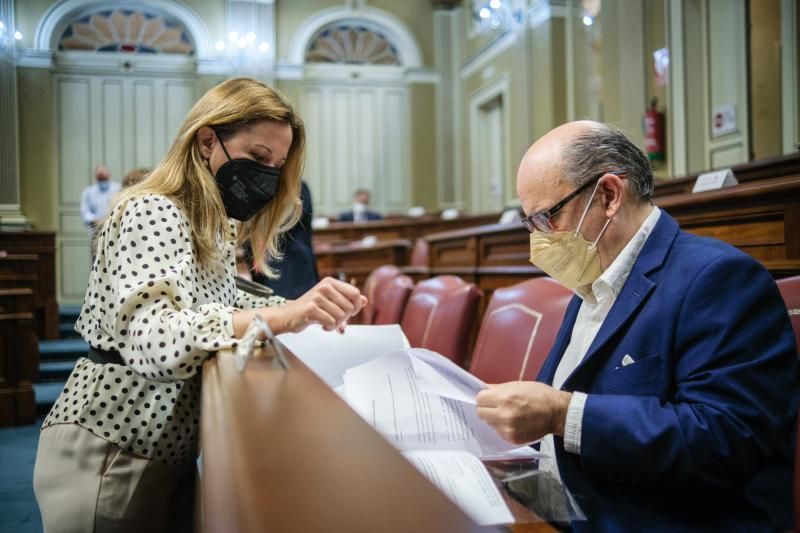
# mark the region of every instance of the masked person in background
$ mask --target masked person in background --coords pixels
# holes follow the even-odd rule
[[[83,191],[81,197],[80,210],[82,219],[89,229],[91,235],[94,231],[96,226],[106,215],[113,196],[120,190],[120,184],[111,180],[111,175],[109,170],[106,166],[101,164],[95,168],[95,183],[86,187]]]
[[[341,326],[365,304],[365,299],[354,286],[327,278],[291,303],[278,296],[258,298],[236,291],[235,253],[237,242],[252,241],[260,269],[267,270],[266,258],[276,256],[279,235],[300,217],[300,180],[304,157],[305,131],[301,120],[285,97],[257,80],[241,78],[226,81],[207,92],[191,109],[166,157],[143,181],[122,191],[100,233],[97,257],[76,329],[91,346],[87,357],[81,358],[42,426],[34,475],[34,487],[46,532],[68,531],[161,532],[192,531],[198,439],[200,369],[204,360],[218,350],[234,348],[255,315],[265,320],[275,334],[300,331],[313,322],[330,331]]]
[[[359,189],[354,192],[352,210],[341,213],[337,220],[341,222],[364,222],[374,220],[379,220],[383,218],[379,213],[369,210],[370,195],[370,191],[366,189]]]
[[[517,178],[517,192],[527,217],[522,220],[531,233],[531,262],[575,293],[551,351],[536,381],[492,385],[477,396],[477,413],[509,441],[526,444],[545,437],[540,448],[556,459],[551,467],[571,491],[589,521],[571,524],[575,531],[665,531],[669,530],[776,531],[792,529],[792,442],[797,406],[796,346],[786,309],[772,277],[760,263],[731,245],[682,232],[675,220],[652,204],[653,178],[647,157],[617,129],[585,120],[558,127],[536,142],[524,156]]]

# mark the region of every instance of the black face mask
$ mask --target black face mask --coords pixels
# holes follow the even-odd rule
[[[268,204],[275,197],[279,183],[280,169],[264,165],[249,159],[231,159],[219,136],[218,138],[228,160],[217,171],[215,177],[223,202],[228,217],[244,222],[251,218]]]

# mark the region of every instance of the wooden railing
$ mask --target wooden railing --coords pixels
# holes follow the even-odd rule
[[[317,265],[320,276],[342,277],[346,281],[361,285],[372,270],[386,264],[394,264],[401,265],[407,263],[411,247],[411,241],[404,239],[381,240],[371,244],[365,244],[360,241],[355,241],[344,244],[320,243],[315,246],[315,252],[317,259]]]
[[[315,243],[352,241],[361,239],[366,236],[374,236],[377,240],[406,239],[414,240],[426,234],[486,224],[499,220],[500,213],[484,215],[465,215],[452,220],[444,220],[438,216],[426,216],[418,218],[400,218],[379,220],[360,223],[348,222],[339,222],[330,224],[327,228],[314,230],[313,235]]]
[[[221,352],[203,364],[201,420],[200,530],[211,533],[276,531],[283,532],[445,532],[497,531],[488,527],[479,528],[456,507],[310,370],[286,348],[290,367],[286,372],[274,361],[271,347],[257,352],[241,374],[237,369],[232,351]],[[517,523],[510,530],[520,533],[556,531],[504,491],[504,497]]]
[[[201,502],[203,530],[211,533],[278,531],[282,532],[339,531],[344,532],[477,531],[477,527],[335,394],[291,354],[289,372],[273,364],[271,356],[255,356],[244,372],[239,374],[231,352],[223,352],[205,363],[203,369],[201,434],[202,444]]]

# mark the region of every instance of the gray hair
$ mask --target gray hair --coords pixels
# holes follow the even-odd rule
[[[624,171],[634,192],[640,201],[649,202],[654,192],[654,181],[650,162],[643,152],[620,130],[607,124],[596,124],[577,136],[563,149],[562,169],[565,179],[578,187],[604,171]]]

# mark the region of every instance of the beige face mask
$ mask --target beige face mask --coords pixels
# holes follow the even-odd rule
[[[612,219],[608,219],[594,242],[587,241],[579,232],[597,189],[596,185],[578,224],[577,228],[573,231],[565,231],[549,233],[534,231],[530,236],[530,262],[568,289],[573,290],[578,287],[593,283],[601,274],[602,270],[597,250],[597,244]]]

